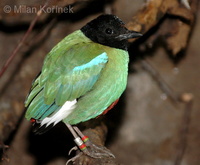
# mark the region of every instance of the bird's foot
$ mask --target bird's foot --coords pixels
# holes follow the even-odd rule
[[[103,146],[98,146],[94,144],[89,140],[85,143],[85,144],[87,148],[87,151],[86,152],[82,151],[88,156],[89,156],[93,158],[100,158],[107,157],[111,157],[115,158],[115,156],[111,153],[112,152],[105,147]]]
[[[85,143],[85,145],[84,149],[81,149],[76,146],[75,146],[69,151],[69,155],[70,155],[72,151],[77,151],[79,150],[79,153],[75,156],[67,161],[66,165],[68,165],[68,163],[72,162],[74,163],[77,159],[81,159],[79,158],[84,155],[95,159],[108,158],[110,157],[115,158],[115,157],[106,147],[102,146],[98,146],[94,144],[88,139]],[[82,161],[86,162],[89,161],[86,156],[85,158],[84,156],[84,159]],[[82,151],[81,153],[80,150]]]
[[[88,139],[84,144],[84,146],[86,147],[82,148],[75,146],[71,149],[70,150],[68,154],[69,155],[70,155],[72,151],[77,151],[79,149],[86,155],[93,158],[111,157],[115,158],[115,156],[111,153],[112,152],[105,147],[103,146],[98,146],[94,144]]]
[[[77,155],[69,160],[68,160],[66,164],[70,163],[68,162],[73,162],[73,164],[76,160],[77,159],[84,154],[87,158],[87,156],[91,158],[97,159],[108,158],[115,158],[115,157],[106,147],[102,146],[98,146],[92,143],[87,136],[83,135],[81,131],[76,127],[74,126],[75,127],[70,126],[72,125],[66,124],[69,129],[74,137],[74,142],[75,142],[77,146],[73,147],[69,152],[69,154],[74,150],[78,150],[78,149],[83,152],[78,153]]]

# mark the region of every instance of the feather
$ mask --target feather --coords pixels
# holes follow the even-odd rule
[[[42,126],[46,124],[46,128],[47,127],[51,124],[53,123],[54,125],[56,124],[68,116],[76,106],[74,105],[77,103],[76,99],[72,101],[66,101],[64,105],[55,113],[50,116],[51,117],[46,117],[46,118],[42,120],[41,125]]]

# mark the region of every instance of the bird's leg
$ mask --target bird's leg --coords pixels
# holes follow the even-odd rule
[[[87,155],[89,153],[86,146],[83,141],[80,137],[81,136],[77,135],[76,131],[74,129],[70,124],[66,124],[66,125],[74,137],[74,141],[81,151]],[[79,149],[76,147],[76,146],[72,148],[69,152],[70,155],[71,151]]]
[[[112,157],[116,158],[115,157],[106,147],[102,146],[98,146],[92,143],[87,136],[86,136],[78,129],[79,128],[75,126],[73,127],[74,129],[81,138],[87,148],[87,152],[85,154],[91,157],[96,158],[108,157]]]
[[[76,158],[77,160],[84,152],[87,156],[89,152],[88,151],[85,144],[84,143],[81,139],[79,135],[77,135],[76,131],[74,129],[71,125],[67,124],[66,125],[74,137],[74,140],[77,145],[78,146],[73,147],[69,152],[70,155],[71,151],[76,150],[79,148],[82,152],[79,153],[75,156],[67,161],[66,164],[67,165],[71,162],[75,162]]]
[[[74,141],[78,147],[76,147],[76,146],[71,149],[69,153],[71,153],[71,151],[76,150],[79,148],[82,152],[79,153],[79,154],[72,158],[67,161],[67,164],[72,161],[73,162],[83,154],[83,153],[88,156],[94,158],[111,157],[116,157],[105,147],[101,146],[97,146],[90,141],[88,137],[83,134],[76,126],[72,127],[71,125],[67,124],[66,125],[74,137]]]

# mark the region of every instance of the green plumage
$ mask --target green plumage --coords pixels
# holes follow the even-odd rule
[[[27,110],[25,117],[29,120],[33,118],[41,120],[54,114],[59,110],[66,101],[71,101],[78,98],[75,108],[63,121],[69,124],[76,124],[80,122],[86,121],[99,115],[111,105],[115,100],[119,98],[125,89],[127,83],[128,55],[127,51],[120,49],[116,49],[96,43],[87,38],[79,29],[66,37],[51,50],[46,56],[41,73],[33,83],[31,91],[25,103]]]

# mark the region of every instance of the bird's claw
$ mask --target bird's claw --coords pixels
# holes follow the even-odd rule
[[[89,141],[87,141],[86,144],[87,148],[86,152],[83,151],[85,154],[93,158],[98,158],[107,157],[111,157],[115,158],[114,154],[111,153],[110,150],[109,151],[106,147],[102,146],[98,146]]]
[[[77,146],[73,146],[75,147],[71,148],[68,154],[69,155],[70,155],[72,151],[77,151],[78,149],[78,147]]]
[[[89,141],[88,141],[85,143],[87,147],[79,153],[74,157],[68,160],[66,164],[67,165],[71,162],[73,162],[73,163],[84,154],[85,155],[86,155],[92,158],[98,159],[107,157],[111,157],[115,158],[115,157],[106,147],[102,146],[98,146]],[[71,153],[71,152],[75,150],[76,152],[78,149],[77,145],[76,147],[75,145],[69,152],[69,156]]]
[[[77,159],[84,153],[82,152],[79,153],[75,156],[67,161],[66,164],[67,165],[71,162],[74,164],[74,163],[76,160]],[[74,148],[73,146],[72,150]]]

